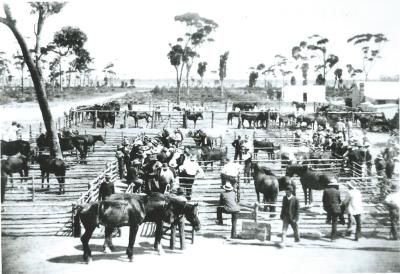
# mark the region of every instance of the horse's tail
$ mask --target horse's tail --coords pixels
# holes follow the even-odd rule
[[[81,232],[80,217],[81,212],[83,208],[83,206],[81,205],[77,205],[74,209],[73,222],[72,227],[73,237],[77,238],[81,236]]]

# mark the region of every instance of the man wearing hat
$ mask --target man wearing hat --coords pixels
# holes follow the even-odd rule
[[[124,168],[124,154],[121,149],[121,145],[117,145],[117,148],[115,156],[117,158],[118,166],[119,176],[121,180],[122,178],[123,180],[125,171]]]
[[[126,180],[127,178],[127,183],[129,184],[133,183],[134,185],[132,192],[132,193],[136,193],[141,187],[143,184],[143,180],[139,177],[144,174],[143,173],[143,172],[140,168],[141,164],[139,160],[138,159],[134,159],[132,162],[132,166],[129,169],[128,168]]]
[[[343,137],[344,140],[346,140],[345,131],[345,125],[342,118],[339,118],[338,122],[336,124],[336,132],[341,133]]]
[[[251,165],[253,154],[249,151],[249,147],[245,146],[244,147],[244,152],[242,156],[244,161],[244,177],[246,177],[249,179],[245,179],[244,183],[245,182],[250,183],[251,169]]]
[[[339,189],[339,185],[337,181],[337,180],[332,178],[331,181],[324,190],[322,199],[323,203],[323,207],[324,209],[327,213],[327,221],[332,221],[331,237],[331,241],[335,240],[337,236],[337,219],[342,216],[341,205],[341,201]]]
[[[160,188],[160,192],[164,194],[167,189],[171,190],[174,189],[174,183],[175,177],[173,173],[167,163],[163,163],[158,175],[158,180]]]
[[[296,196],[293,195],[293,188],[290,184],[285,191],[287,195],[283,197],[282,204],[282,208],[280,218],[283,222],[282,230],[282,234],[281,247],[285,246],[286,235],[289,224],[292,228],[294,234],[295,242],[299,242],[300,240],[298,229],[298,225],[297,223],[299,219],[299,202]]]
[[[241,159],[242,161],[242,146],[243,142],[240,135],[238,135],[236,139],[232,142],[232,146],[235,148],[234,160],[237,160],[238,157],[240,161]]]
[[[356,222],[356,227],[355,240],[358,241],[358,240],[361,236],[361,214],[363,213],[362,198],[361,192],[355,187],[351,181],[350,180],[347,184],[348,186],[348,190],[346,194],[346,196],[343,202],[343,205],[345,209],[345,213],[349,214],[348,215],[348,220],[346,236],[351,236],[352,232],[352,216],[353,216]]]
[[[151,154],[148,159],[148,163],[143,167],[143,170],[145,175],[146,187],[146,191],[147,193],[151,192],[154,188],[158,188],[158,181],[156,180],[157,174],[157,169],[160,164],[157,160],[157,155],[153,154]]]
[[[189,161],[185,160],[181,166],[179,166],[179,176],[184,178],[180,178],[180,184],[182,184],[186,189],[186,197],[189,201],[191,199],[192,189],[192,187],[194,183],[194,179],[199,173],[200,177],[204,177],[204,172],[203,170],[198,164],[195,156],[190,156],[190,160]]]
[[[175,248],[175,237],[176,227],[178,226],[180,238],[180,249],[183,250],[185,249],[185,216],[183,215],[173,223],[171,225],[170,250]],[[185,197],[185,192],[183,188],[179,186],[176,190],[176,192],[171,194],[171,198],[172,197],[178,200],[186,203],[188,201]]]
[[[390,231],[392,240],[398,240],[398,231],[399,219],[400,197],[400,192],[398,192],[398,182],[395,182],[392,186],[393,193],[389,194],[385,199],[383,203],[385,206],[389,211],[390,220],[391,224],[391,229]]]
[[[370,150],[370,145],[368,142],[364,144],[365,156],[366,165],[367,169],[368,176],[371,176],[372,174],[372,156]]]
[[[230,182],[233,187],[236,188],[236,187],[238,176],[242,168],[243,167],[239,164],[230,160],[228,157],[226,160],[228,162],[222,167],[220,176],[221,180],[222,188],[228,180],[228,182]]]
[[[100,184],[98,197],[99,201],[100,201],[104,200],[110,196],[115,193],[114,183],[111,181],[111,177],[109,173],[108,172],[105,176],[105,180]]]
[[[219,225],[223,225],[222,213],[230,214],[232,215],[232,219],[231,238],[236,238],[236,231],[237,215],[240,211],[240,206],[237,204],[236,199],[236,195],[231,184],[228,182],[222,187],[225,191],[220,194],[219,206],[217,208],[217,219],[216,223]]]

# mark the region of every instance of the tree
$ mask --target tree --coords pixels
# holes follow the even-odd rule
[[[336,85],[337,82],[338,84],[338,90],[343,81],[341,78],[342,78],[343,70],[339,68],[338,68],[334,70],[335,79],[333,88],[335,89]]]
[[[197,72],[200,77],[201,86],[203,87],[203,78],[206,71],[207,66],[207,62],[200,62],[199,61],[198,66]]]
[[[5,52],[0,52],[0,78],[2,79],[3,85],[3,91],[5,88],[6,78],[6,74],[10,72],[9,68],[9,64],[10,62],[5,56]]]
[[[113,87],[113,76],[117,74],[116,73],[112,68],[114,68],[114,64],[112,63],[108,63],[103,70],[104,73],[106,73],[106,76],[104,78],[105,86],[109,86]]]
[[[183,50],[185,51],[183,62],[186,68],[186,77],[187,93],[189,96],[189,77],[192,66],[195,58],[200,56],[197,52],[200,46],[206,42],[210,42],[215,41],[208,36],[218,27],[217,23],[210,19],[202,17],[196,13],[186,13],[184,14],[175,16],[175,21],[181,22],[185,24],[190,30],[186,33],[185,32],[186,40]],[[178,39],[179,40],[184,41],[183,37]]]
[[[220,54],[219,71],[219,75],[221,91],[221,97],[223,97],[224,89],[223,90],[224,86],[223,84],[224,82],[225,77],[226,79],[227,65],[227,60],[229,56],[229,51],[228,51],[221,55]]]
[[[309,64],[307,63],[303,63],[301,67],[302,74],[303,78],[303,85],[307,85],[308,82],[307,81],[308,76]]]
[[[25,62],[23,57],[18,51],[16,55],[13,55],[13,57],[15,60],[14,65],[18,68],[16,69],[21,70],[21,89],[23,93],[24,91],[24,80],[23,82],[24,76],[24,74]]]
[[[85,65],[92,60],[91,59],[88,52],[82,48],[87,40],[86,34],[78,28],[75,28],[70,26],[66,26],[59,31],[54,34],[53,40],[47,47],[48,50],[54,52],[59,60],[58,65],[59,63],[60,90],[61,93],[62,89],[62,62],[63,58],[75,56],[75,65],[73,64],[70,71],[76,71],[73,67],[79,66],[83,71],[82,64]]]
[[[5,12],[6,18],[0,17],[0,22],[7,26],[12,32],[17,40],[22,52],[24,59],[29,70],[31,75],[32,81],[34,85],[39,105],[42,115],[45,127],[52,141],[52,146],[50,150],[53,155],[58,158],[63,158],[61,151],[58,137],[56,133],[55,123],[54,123],[50,109],[48,104],[46,92],[42,80],[41,75],[34,63],[25,40],[22,35],[19,31],[16,25],[16,21],[13,17],[10,9],[8,5],[4,3],[3,7]]]
[[[45,22],[48,17],[55,14],[59,13],[66,4],[66,2],[30,2],[31,8],[31,14],[38,14],[37,24],[35,24],[34,32],[36,38],[36,42],[34,50],[35,55],[35,59],[34,61],[40,77],[42,78],[41,64],[40,64],[42,56],[46,54],[48,51],[40,46],[42,29]]]
[[[375,34],[367,33],[365,34],[359,34],[352,37],[347,40],[348,44],[349,43],[353,42],[353,45],[360,46],[363,55],[363,59],[362,70],[365,76],[365,81],[368,81],[368,76],[373,66],[378,58],[381,58],[380,52],[382,47],[384,43],[388,41],[384,34],[380,33]]]
[[[251,71],[250,75],[249,76],[249,87],[251,88],[255,87],[256,83],[257,80],[259,75],[258,76],[258,72],[254,71]]]
[[[315,34],[307,38],[309,38],[312,42],[312,40],[317,40],[312,43],[309,43],[307,46],[308,49],[315,52],[320,52],[322,55],[319,56],[321,60],[320,63],[315,66],[315,71],[318,72],[322,69],[322,73],[318,80],[317,79],[317,84],[322,85],[324,85],[326,80],[326,76],[327,74],[330,70],[339,60],[338,56],[337,56],[333,54],[328,54],[327,56],[327,45],[329,41],[327,38],[324,38],[317,34]],[[318,56],[312,55],[312,59]]]
[[[288,61],[286,57],[282,55],[278,54],[274,56],[275,57],[277,61],[275,67],[276,69],[278,66],[279,70],[279,71],[282,77],[282,87],[284,87],[285,83],[285,77],[288,75],[293,73],[292,71],[288,69]],[[275,73],[276,75],[276,72]]]
[[[292,50],[292,57],[297,63],[297,64],[294,69],[300,69],[303,77],[303,85],[307,85],[307,81],[309,66],[308,62],[310,58],[309,55],[308,51],[307,42],[303,41],[301,41],[298,46],[293,47]]]
[[[168,56],[171,65],[175,67],[176,73],[177,88],[178,98],[178,106],[180,103],[180,90],[181,86],[182,76],[184,65],[184,61],[185,57],[184,56],[185,52],[181,45],[179,44],[172,45],[170,44],[171,49],[167,56]]]

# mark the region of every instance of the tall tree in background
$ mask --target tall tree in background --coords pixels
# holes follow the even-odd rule
[[[303,77],[303,85],[307,85],[307,81],[309,66],[309,58],[310,58],[308,53],[307,42],[303,41],[301,41],[299,45],[292,48],[292,57],[297,63],[297,64],[294,69],[300,69]]]
[[[200,57],[198,50],[200,46],[206,42],[210,42],[215,41],[208,36],[218,27],[217,23],[210,19],[202,17],[196,13],[187,13],[175,16],[175,21],[181,22],[185,24],[190,30],[185,34],[186,39],[180,38],[184,43],[183,49],[185,52],[183,62],[185,63],[186,71],[186,76],[187,96],[190,92],[189,83],[190,72],[193,64],[196,57]]]
[[[5,57],[5,52],[0,52],[0,78],[2,79],[3,89],[4,90],[5,90],[6,76],[6,74],[10,72],[9,69],[9,65],[10,61]]]
[[[113,87],[113,78],[116,74],[116,72],[111,68],[114,68],[114,64],[112,63],[108,63],[103,70],[103,72],[107,75],[104,78],[105,85]]]
[[[198,66],[197,72],[200,77],[201,88],[202,86],[203,88],[203,78],[206,71],[207,66],[207,62],[200,62],[199,61]]]
[[[327,54],[327,45],[330,41],[326,38],[322,37],[317,34],[315,34],[307,38],[310,40],[307,46],[308,49],[317,53],[319,52],[320,54],[319,56],[311,55],[312,58],[318,57],[321,59],[319,64],[315,65],[315,71],[319,73],[322,68],[322,73],[318,77],[317,84],[321,85],[325,84],[327,74],[330,70],[339,60],[338,56],[331,54]]]
[[[17,54],[13,55],[14,61],[15,59],[14,65],[18,68],[16,69],[21,70],[21,91],[24,92],[24,73],[25,63],[24,58],[18,51]]]
[[[227,62],[229,55],[229,51],[228,51],[221,55],[220,54],[219,70],[219,74],[221,93],[221,98],[223,97],[224,91],[224,79],[226,78],[227,66]]]
[[[12,32],[17,40],[22,52],[25,61],[28,68],[29,69],[36,93],[38,102],[46,129],[52,141],[51,153],[58,158],[63,158],[61,151],[58,137],[56,133],[55,123],[54,123],[50,109],[48,104],[46,92],[43,84],[41,74],[35,64],[31,56],[27,45],[25,40],[22,35],[19,31],[16,25],[16,21],[13,17],[10,9],[8,5],[4,4],[3,6],[6,18],[0,17],[0,22],[7,26]]]
[[[282,78],[282,87],[286,86],[285,85],[285,77],[288,75],[294,73],[288,67],[288,60],[285,56],[278,54],[276,56],[275,54],[276,63],[275,68],[279,68],[279,73],[281,74]],[[275,71],[275,75],[277,74]]]
[[[170,45],[171,49],[170,50],[167,56],[168,56],[171,65],[175,68],[177,85],[178,105],[180,104],[180,98],[181,98],[180,94],[182,77],[184,67],[185,53],[185,52],[183,48],[180,44]],[[181,42],[179,38],[177,42]]]
[[[66,4],[66,2],[30,2],[31,8],[31,14],[37,14],[38,16],[37,22],[34,27],[34,31],[36,39],[35,47],[33,51],[34,51],[35,57],[34,61],[36,65],[37,71],[39,72],[39,76],[42,78],[41,60],[43,55],[47,54],[47,50],[41,46],[41,36],[43,27],[46,20],[49,16],[59,13]]]
[[[383,44],[388,41],[385,35],[381,33],[375,34],[368,33],[364,34],[359,34],[352,37],[347,40],[348,43],[353,43],[353,45],[360,46],[363,56],[362,70],[365,76],[365,81],[368,81],[368,76],[373,66],[378,58],[381,58],[381,55],[380,55]]]
[[[86,34],[78,28],[75,28],[70,26],[66,26],[59,31],[54,34],[53,40],[47,47],[47,49],[55,53],[57,58],[59,59],[59,72],[60,90],[61,93],[62,89],[62,73],[63,75],[62,64],[63,58],[71,57],[73,56],[79,60],[84,54],[84,61],[90,60],[89,53],[82,48],[87,40]],[[70,71],[75,71],[74,67]]]

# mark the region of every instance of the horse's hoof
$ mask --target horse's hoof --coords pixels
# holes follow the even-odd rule
[[[128,257],[129,262],[133,262],[133,256],[129,256],[131,257],[128,256]]]

